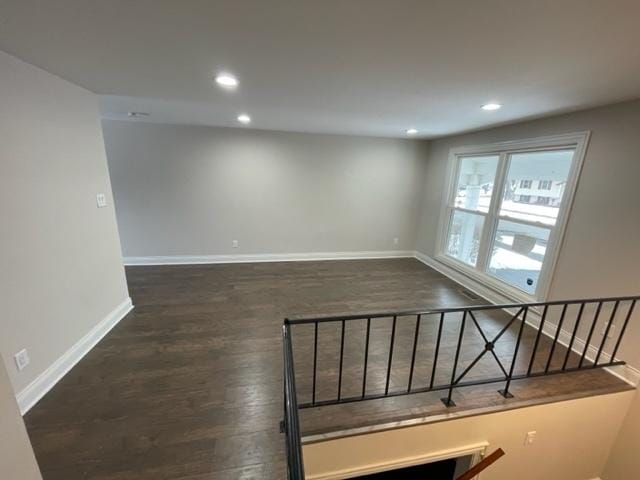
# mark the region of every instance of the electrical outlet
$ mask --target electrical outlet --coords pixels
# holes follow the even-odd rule
[[[534,443],[537,433],[536,431],[531,431],[526,434],[524,444],[526,446],[531,445]]]
[[[106,195],[102,193],[96,195],[96,199],[97,207],[99,208],[103,208],[107,206],[107,204]]]
[[[393,240],[394,245],[398,245],[399,243],[399,238],[397,237],[396,236]]]
[[[232,247],[235,248],[239,248],[239,241],[237,240],[233,240],[232,243]]]
[[[14,355],[15,362],[18,370],[19,371],[23,370],[29,363],[30,361],[27,350],[23,349]]]
[[[607,335],[607,338],[610,339],[614,337],[614,333],[616,329],[616,325],[612,324]],[[608,321],[604,323],[604,324],[601,331],[601,336],[604,336],[609,323]]]

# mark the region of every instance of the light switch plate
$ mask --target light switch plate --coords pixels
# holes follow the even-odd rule
[[[536,438],[537,432],[535,431],[531,431],[526,434],[524,444],[525,446],[533,444]]]

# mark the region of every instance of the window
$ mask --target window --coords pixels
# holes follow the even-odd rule
[[[566,222],[570,201],[574,191],[588,136],[584,133],[476,147],[465,147],[451,151],[451,176],[450,187],[445,199],[439,235],[438,259],[480,281],[512,297],[527,299],[545,297],[552,267],[557,255],[557,246]],[[528,194],[535,187],[545,192],[541,195]],[[526,194],[519,193],[522,189],[527,190]]]
[[[550,180],[540,180],[538,183],[538,189],[541,190],[551,190],[552,186],[552,181]]]

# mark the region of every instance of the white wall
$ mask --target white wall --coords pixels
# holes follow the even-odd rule
[[[560,480],[595,480],[603,471],[610,451],[634,392],[623,392],[469,417],[348,437],[306,445],[303,449],[306,478],[310,480],[325,480],[342,478],[369,469],[380,471],[385,465],[406,464],[436,453],[459,450],[470,445],[488,443],[487,454],[501,447],[507,454],[482,473],[482,480]],[[526,434],[531,431],[537,431],[535,442],[527,447],[524,443]],[[629,470],[625,478],[636,478]],[[617,480],[617,477],[605,478],[603,480]]]
[[[640,445],[640,392],[636,392],[635,398],[626,416],[610,455],[602,477],[603,480],[626,480],[640,476],[640,457],[638,454],[638,448]]]
[[[41,480],[40,472],[21,416],[18,408],[13,390],[3,364],[0,360],[0,478],[8,480]]]
[[[0,52],[0,142],[1,148],[0,177],[1,241],[3,254],[0,272],[0,290],[2,309],[0,324],[0,349],[16,394],[22,391],[128,297],[116,224],[96,97],[89,92],[6,54]],[[28,348],[31,364],[20,373],[15,367],[12,355],[23,348]],[[108,208],[97,209],[95,195],[100,192],[107,194]]]
[[[418,236],[417,250],[429,256],[435,255],[436,237],[449,152],[452,147],[483,144],[589,130],[592,134],[550,289],[549,299],[562,299],[633,295],[640,295],[640,249],[637,244],[640,237],[640,202],[638,196],[638,180],[640,176],[640,100],[604,107],[435,140],[430,144],[429,159],[425,180],[426,186],[421,214],[422,218]],[[640,342],[640,309],[637,309],[620,356],[640,369],[640,350],[634,347]]]
[[[413,250],[415,245],[424,171],[424,146],[416,141],[329,135],[104,121],[104,131],[123,249],[125,257],[238,254],[257,254]],[[232,248],[233,239],[239,240],[240,248]],[[397,236],[400,244],[392,243]]]

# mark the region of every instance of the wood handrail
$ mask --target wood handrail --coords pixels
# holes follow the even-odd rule
[[[457,478],[456,480],[472,480],[476,476],[495,462],[500,458],[506,454],[500,447],[498,449],[486,457],[466,472]]]

